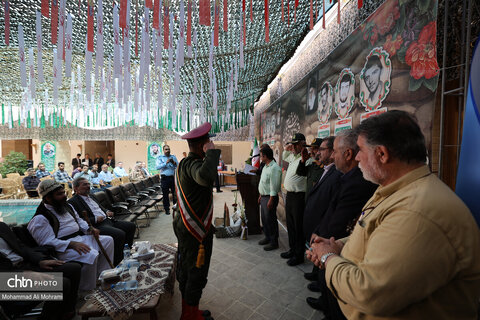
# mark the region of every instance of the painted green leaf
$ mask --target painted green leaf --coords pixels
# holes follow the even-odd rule
[[[425,79],[423,83],[430,91],[434,92],[436,89],[438,85],[438,81],[439,77],[438,75],[430,79]]]
[[[423,76],[422,78],[417,80],[412,77],[410,77],[409,86],[409,91],[415,91],[419,89],[424,81],[424,80]]]
[[[419,10],[419,13],[422,14],[426,13],[430,6],[431,0],[417,0],[417,6]]]
[[[402,46],[397,52],[397,57],[400,62],[405,63],[405,58],[406,52],[408,48],[404,45],[402,45]]]

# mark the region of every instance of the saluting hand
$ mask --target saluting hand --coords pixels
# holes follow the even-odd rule
[[[203,151],[206,152],[208,150],[215,149],[215,145],[214,144],[210,139],[208,143],[207,141],[207,143],[203,145]]]

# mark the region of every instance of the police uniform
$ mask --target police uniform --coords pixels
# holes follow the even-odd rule
[[[190,152],[186,158],[182,159],[177,168],[175,176],[175,188],[178,201],[177,210],[173,220],[173,228],[178,240],[177,273],[177,278],[182,296],[182,319],[205,319],[198,307],[202,292],[206,284],[212,250],[214,228],[211,223],[213,214],[213,198],[212,189],[217,173],[217,167],[221,151],[217,149],[207,150],[204,158],[197,154]],[[212,125],[208,122],[181,137],[185,139],[199,139],[208,135]]]

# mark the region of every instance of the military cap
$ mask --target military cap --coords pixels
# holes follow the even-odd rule
[[[204,136],[213,137],[217,135],[213,134],[209,134],[210,129],[211,131],[212,126],[209,122],[205,122],[205,123],[187,133],[180,137],[183,139],[191,140],[196,139],[198,139]]]

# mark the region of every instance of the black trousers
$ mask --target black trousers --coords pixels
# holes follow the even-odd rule
[[[286,212],[286,218],[289,243],[290,249],[294,254],[294,256],[300,259],[304,259],[305,245],[305,241],[303,229],[303,218],[305,202],[305,192],[287,192],[285,208]]]
[[[46,319],[61,320],[66,313],[75,311],[75,307],[80,279],[81,268],[82,264],[75,262],[67,262],[63,265],[55,267],[51,270],[47,272],[63,272],[63,301],[48,301],[44,303],[40,319]],[[2,301],[1,305],[7,314],[13,315],[17,316],[28,312],[37,305],[41,303],[41,301]],[[36,269],[35,271],[48,271],[44,270]],[[21,271],[19,270],[11,270],[14,271]]]
[[[276,211],[278,204],[279,200],[278,196],[275,196],[273,202],[273,207],[270,211],[267,206],[270,196],[261,196],[261,216],[263,228],[263,231],[266,237],[272,245],[278,245],[278,239],[279,235],[277,218]]]
[[[327,308],[324,310],[324,314],[328,320],[347,320],[343,314],[338,303],[338,301],[327,286],[325,275],[325,269],[319,269],[319,277],[320,289],[321,295],[319,299],[321,299],[323,303],[322,304]]]
[[[174,230],[178,240],[177,263],[177,267],[176,274],[182,296],[186,303],[191,306],[198,306],[203,290],[207,283],[207,279],[211,257],[213,246],[213,240],[214,228],[212,225],[206,237],[203,241],[205,252],[205,258],[203,266],[197,269],[196,264],[199,246],[199,241],[191,235],[184,225],[180,214],[176,214],[173,222]]]
[[[135,235],[136,227],[133,222],[125,221],[121,221],[106,219],[94,226],[99,229],[101,235],[107,235],[112,237],[114,241],[114,265],[118,265],[118,264],[123,258],[123,249],[125,244],[127,244],[131,247],[133,243],[134,233]]]
[[[169,193],[171,192],[173,197],[173,202],[175,205],[176,201],[175,189],[174,180],[174,176],[168,176],[162,175],[161,178],[161,184],[163,199],[163,205],[166,212],[168,212],[170,207],[169,197]]]

